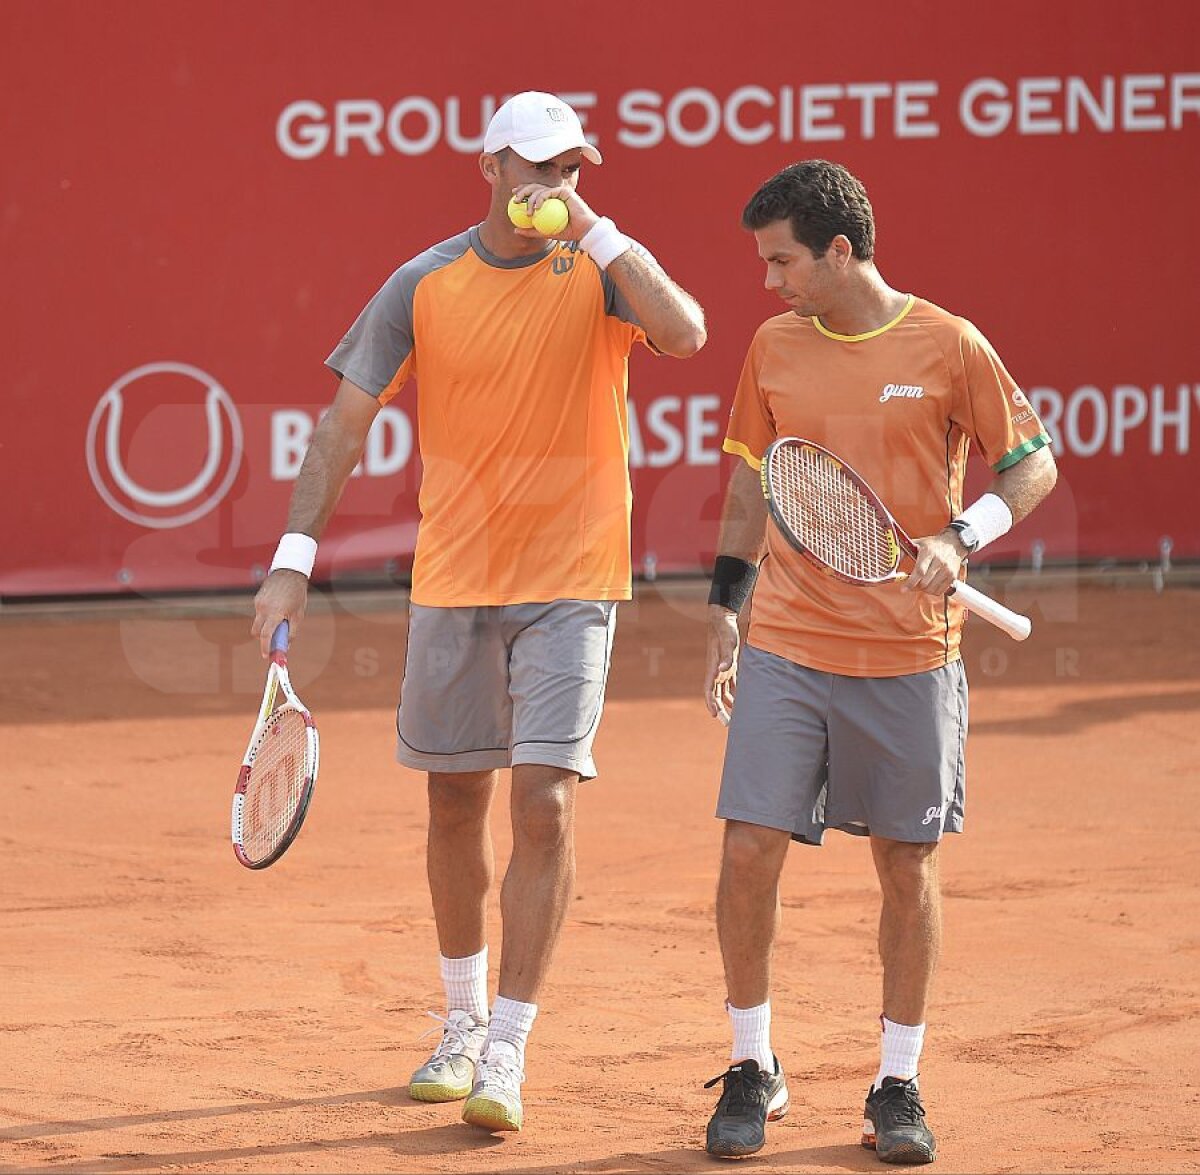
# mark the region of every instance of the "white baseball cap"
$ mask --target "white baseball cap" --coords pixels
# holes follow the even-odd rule
[[[508,146],[529,162],[542,162],[570,149],[579,148],[590,162],[598,165],[603,161],[600,152],[586,140],[580,120],[572,108],[552,93],[528,91],[516,95],[504,103],[490,120],[484,139],[484,152],[493,154]]]

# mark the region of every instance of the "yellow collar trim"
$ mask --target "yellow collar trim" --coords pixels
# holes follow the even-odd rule
[[[895,318],[883,326],[872,331],[855,335],[844,335],[835,333],[829,330],[822,324],[817,316],[812,316],[810,320],[820,333],[831,339],[846,342],[856,342],[868,340],[882,334],[891,329],[907,316],[915,303],[915,296],[910,294],[904,307]]]

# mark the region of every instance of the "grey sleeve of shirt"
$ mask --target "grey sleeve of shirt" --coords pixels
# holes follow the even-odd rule
[[[388,386],[399,368],[414,349],[413,306],[417,286],[423,277],[462,256],[469,246],[469,234],[465,232],[426,251],[396,270],[363,310],[342,340],[326,360],[326,367],[377,397]]]

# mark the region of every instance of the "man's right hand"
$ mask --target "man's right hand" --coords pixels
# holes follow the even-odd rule
[[[270,642],[275,630],[282,621],[287,620],[290,626],[290,635],[293,639],[306,610],[309,578],[300,572],[281,568],[270,573],[259,588],[255,598],[255,618],[251,630],[252,635],[259,637],[263,658],[269,655]]]
[[[709,604],[708,611],[707,661],[704,688],[704,699],[710,715],[728,724],[735,698],[737,666],[740,639],[737,614],[719,605]]]

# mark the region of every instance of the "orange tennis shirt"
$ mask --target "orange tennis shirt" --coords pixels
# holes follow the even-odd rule
[[[758,469],[767,446],[778,436],[800,436],[822,444],[861,474],[913,539],[940,532],[960,510],[968,451],[973,443],[997,473],[1050,442],[1048,435],[990,344],[970,322],[911,296],[902,313],[882,329],[858,336],[839,336],[816,320],[787,313],[766,321],[755,335],[738,383],[724,447]],[[767,551],[754,592],[748,643],[813,669],[852,676],[886,677],[930,670],[958,658],[964,609],[952,597],[903,592],[899,581],[872,587],[849,585],[821,572],[797,553],[769,521]]]
[[[552,242],[543,254],[511,260],[490,255],[474,228],[425,252],[396,271],[363,312],[326,364],[386,404],[415,378],[419,444],[423,467],[411,600],[429,606],[483,606],[559,599],[629,599],[631,587],[627,401],[628,357],[634,342],[648,340],[614,283],[574,244]]]

